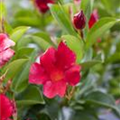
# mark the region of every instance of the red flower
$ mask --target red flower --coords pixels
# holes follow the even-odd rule
[[[35,0],[35,4],[39,10],[43,13],[47,12],[49,9],[48,4],[53,4],[55,2],[52,0]]]
[[[13,113],[13,107],[12,103],[4,94],[0,94],[0,117],[1,119],[0,120],[9,120],[9,117],[11,117]]]
[[[52,47],[47,50],[40,58],[40,63],[33,63],[33,65],[31,66],[29,78],[29,82],[35,84],[43,84],[44,86],[44,95],[48,97],[48,98],[52,98],[58,95],[61,97],[62,97],[65,95],[66,89],[68,84],[72,86],[75,86],[79,81],[81,77],[80,75],[80,71],[81,67],[75,63],[76,59],[76,57],[75,53],[68,48],[62,41],[59,45],[57,50]]]
[[[76,29],[80,29],[81,30],[85,27],[86,21],[85,15],[84,15],[83,11],[82,11],[78,12],[78,13],[74,15],[73,22],[74,25]]]
[[[15,43],[11,40],[10,40],[6,34],[0,33],[0,69],[4,64],[5,66],[5,63],[9,61],[12,56],[14,55],[14,51],[11,49],[10,48],[10,47],[15,45]]]
[[[96,8],[91,15],[91,17],[90,17],[88,25],[89,25],[89,28],[93,28],[91,27],[98,21],[99,17],[98,16],[98,12]]]

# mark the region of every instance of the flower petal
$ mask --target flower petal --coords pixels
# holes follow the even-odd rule
[[[81,67],[78,65],[74,65],[74,66],[70,68],[70,69],[66,71],[65,76],[66,80],[70,85],[75,86],[80,80],[81,76],[80,75],[80,71]]]
[[[0,94],[0,106],[1,104],[0,108],[1,112],[0,110],[0,116],[2,120],[8,119],[13,113],[13,106],[11,102],[4,94]]]
[[[56,50],[55,49],[51,47],[51,48],[48,49],[40,58],[40,62],[43,67],[44,67],[48,74],[49,73],[54,69],[54,64],[56,60],[55,57]]]
[[[0,53],[0,67],[1,67],[6,64],[6,61],[7,63],[14,54],[15,52],[11,49],[9,48],[1,52]]]
[[[66,82],[62,80],[61,81],[54,83],[56,82],[50,82],[52,81],[46,82],[46,84],[44,86],[44,91],[43,91],[45,96],[49,98],[52,98],[56,96],[57,95],[61,96],[59,97],[64,97],[66,90],[66,86],[67,88],[66,83]]]
[[[75,63],[76,59],[76,56],[74,52],[67,47],[68,46],[64,44],[66,43],[61,42],[58,47],[57,53],[56,54],[57,62],[57,66],[64,69],[64,68],[68,68],[69,67],[74,63]]]
[[[95,9],[91,15],[88,23],[89,27],[89,29],[93,27],[93,25],[97,22],[99,18],[97,9]]]
[[[15,45],[15,43],[11,40],[10,40],[6,34],[1,33],[0,36],[0,52],[10,47]]]
[[[34,65],[33,63],[30,69],[29,82],[35,84],[44,84],[48,79],[49,81],[49,79],[46,73],[45,72],[44,68],[39,64],[38,63],[34,63]]]

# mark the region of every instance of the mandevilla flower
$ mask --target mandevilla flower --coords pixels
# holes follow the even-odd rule
[[[86,23],[86,19],[84,14],[82,10],[81,11],[75,14],[73,19],[73,23],[75,28],[78,29],[82,30],[84,28]]]
[[[0,94],[0,120],[10,120],[9,117],[11,117],[13,113],[13,107],[12,103],[4,94]]]
[[[91,27],[98,21],[99,17],[98,16],[98,12],[96,8],[91,15],[89,21],[88,26],[89,24],[89,28],[93,28]]]
[[[10,40],[6,34],[2,33],[0,33],[0,68],[4,65],[6,64],[6,61],[7,63],[14,54],[14,52],[11,48],[10,50],[10,47],[15,45],[15,43],[11,40]]]
[[[44,95],[48,97],[48,98],[52,98],[58,95],[61,97],[65,96],[67,85],[75,86],[79,81],[81,77],[80,75],[80,71],[81,67],[80,66],[76,64],[76,57],[75,53],[66,46],[65,43],[61,42],[58,47],[58,49],[56,49],[52,47],[47,50],[40,58],[40,63],[33,63],[30,70],[29,81],[30,83],[37,84],[43,84],[43,91]]]
[[[55,2],[52,0],[34,0],[35,4],[39,10],[40,11],[43,13],[47,12],[49,9],[48,5],[49,3],[52,4]]]

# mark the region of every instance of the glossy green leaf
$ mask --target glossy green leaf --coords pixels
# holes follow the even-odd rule
[[[9,79],[13,79],[14,76],[19,72],[20,72],[20,71],[25,63],[29,60],[27,59],[18,59],[16,60],[15,60],[8,65],[4,68],[4,71],[8,71],[7,72],[6,78]]]
[[[23,47],[23,48],[18,49],[16,55],[15,53],[14,59],[16,59],[25,58],[30,56],[34,50],[34,48]]]
[[[103,18],[101,19],[96,23],[95,24],[90,30],[87,35],[86,42],[86,49],[89,49],[96,41],[97,43],[97,39],[102,35],[114,25],[117,21],[115,18],[111,18],[107,17],[109,18]]]
[[[98,91],[94,91],[90,93],[85,97],[86,101],[90,103],[90,104],[94,104],[106,107],[111,108],[116,111],[119,116],[120,116],[120,112],[116,105],[115,106],[115,101],[113,97],[105,93]]]
[[[79,64],[82,66],[82,69],[89,69],[95,65],[98,64],[102,63],[102,61],[98,60],[93,60],[89,61],[86,61],[82,63]]]
[[[54,45],[50,37],[50,35],[45,32],[36,32],[38,33],[34,33],[33,35],[44,39],[45,41],[52,45]]]
[[[66,33],[68,33],[72,35],[75,35],[76,37],[77,34],[74,29],[72,23],[71,24],[70,19],[67,14],[64,10],[62,6],[60,5],[50,5],[50,10],[55,20],[58,22],[62,29],[63,28],[64,29]]]
[[[34,44],[35,42],[43,51],[44,49],[44,51],[50,47],[52,46],[47,42],[47,41],[40,37],[34,35],[34,36],[29,37],[33,40]]]
[[[38,87],[31,85],[27,87],[27,88],[24,92],[20,93],[20,95],[21,97],[17,99],[17,105],[19,106],[23,105],[21,106],[25,105],[29,105],[40,104],[45,104],[45,102],[43,98],[42,94],[38,88]]]
[[[23,69],[15,76],[12,82],[12,83],[11,87],[14,92],[20,92],[24,90],[28,85],[29,75],[30,67],[33,61],[35,61],[36,53],[37,55],[36,51],[32,51],[31,55],[30,53],[29,56],[29,61],[25,64]]]
[[[30,27],[22,26],[15,28],[10,35],[10,37],[13,41],[17,42],[26,32]]]

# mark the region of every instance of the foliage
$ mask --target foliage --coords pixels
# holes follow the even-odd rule
[[[99,120],[104,110],[115,115],[116,116],[116,120],[120,118],[120,107],[115,102],[120,99],[120,33],[120,4],[118,4],[119,0],[81,0],[81,4],[76,5],[74,1],[68,0],[59,0],[54,4],[49,4],[50,9],[47,13],[43,14],[38,11],[33,4],[29,1],[6,0],[5,4],[0,4],[0,6],[4,6],[0,13],[5,17],[4,26],[6,32],[9,36],[16,44],[13,48],[16,54],[14,56],[4,67],[0,69],[0,76],[6,73],[4,84],[6,84],[9,79],[12,79],[10,90],[11,92],[8,91],[7,95],[15,100],[17,104],[17,108],[18,116],[17,120],[28,120],[26,119],[35,120]],[[50,47],[52,46],[57,48],[58,44],[61,40],[65,41],[68,47],[76,53],[77,59],[77,63],[82,66],[82,77],[79,83],[76,87],[75,92],[71,99],[69,100],[65,98],[56,97],[53,99],[49,99],[44,96],[42,92],[42,85],[32,85],[28,82],[29,76],[29,72],[31,64],[37,60],[35,59]],[[82,38],[77,30],[75,30],[72,22],[70,12],[71,8],[74,15],[77,12],[82,9],[86,15],[87,23],[94,8],[95,9],[98,9],[99,19],[91,29],[88,29],[88,23],[86,26],[84,30],[83,29],[84,38]],[[98,38],[100,38],[102,42],[97,42]]]

